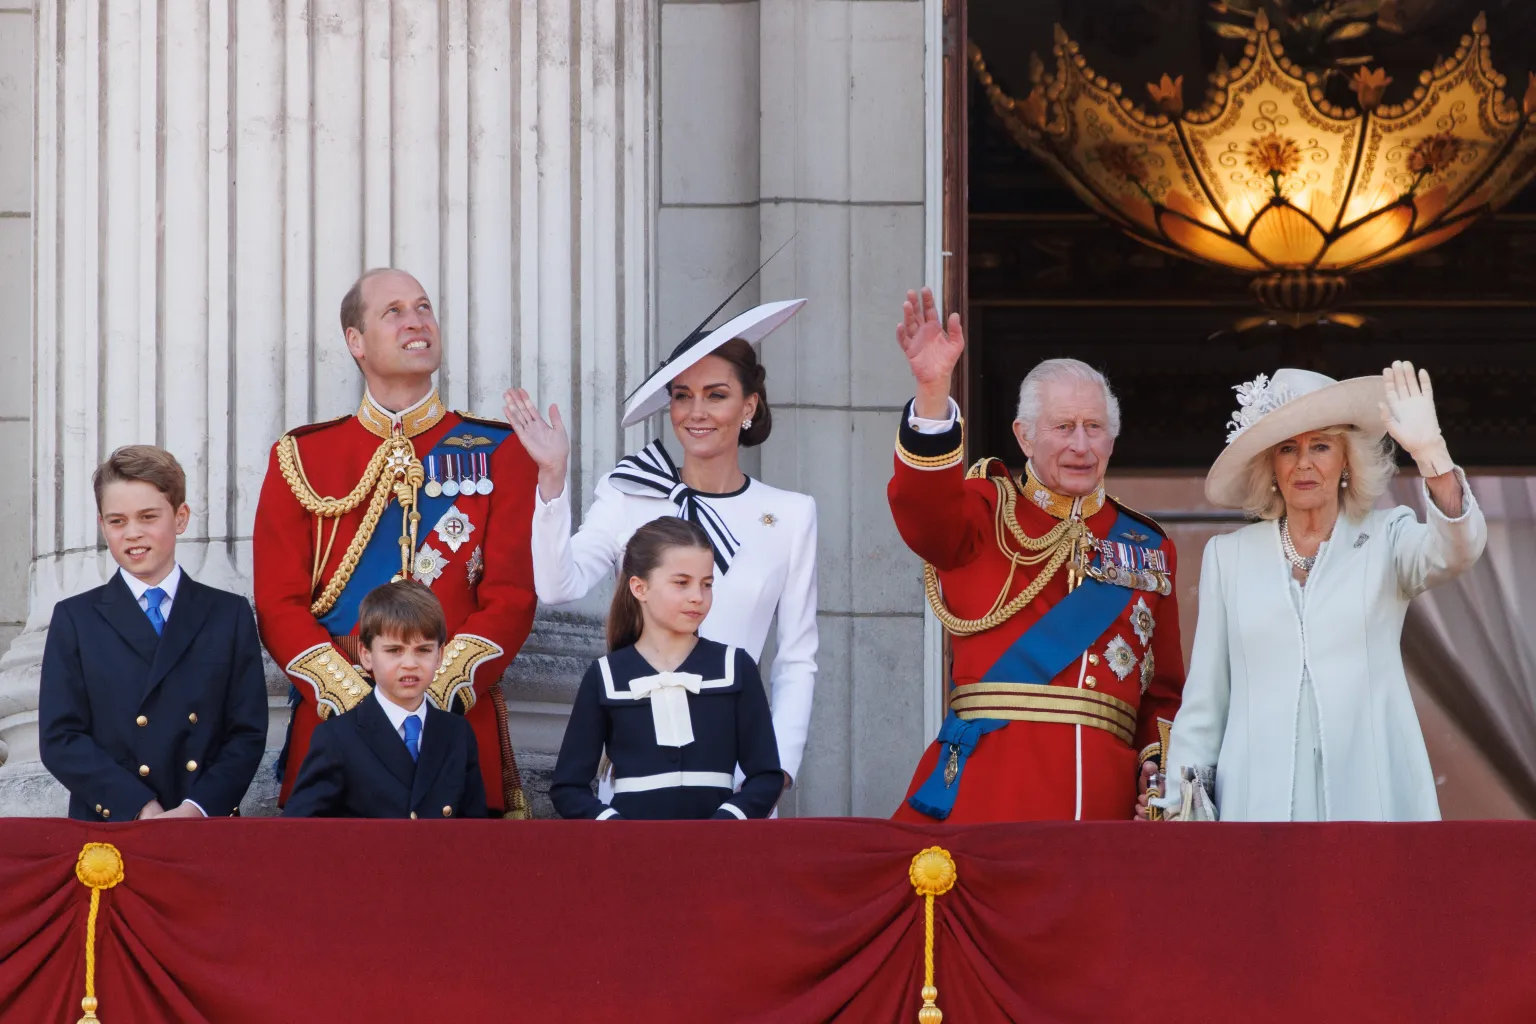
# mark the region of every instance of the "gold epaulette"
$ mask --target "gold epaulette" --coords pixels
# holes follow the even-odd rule
[[[965,479],[982,479],[990,476],[1005,480],[1016,492],[1017,488],[1011,473],[1001,459],[994,457],[983,457],[971,465],[967,470],[965,475]]]

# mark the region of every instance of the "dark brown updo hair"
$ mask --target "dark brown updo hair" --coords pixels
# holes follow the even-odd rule
[[[690,521],[672,516],[664,516],[639,527],[631,537],[626,547],[606,626],[607,645],[610,652],[634,644],[643,633],[644,621],[641,604],[631,591],[629,582],[632,577],[646,579],[659,565],[668,550],[680,547],[697,548],[712,552],[708,537],[700,526]]]
[[[740,431],[738,444],[743,447],[752,447],[764,443],[771,433],[772,417],[765,385],[766,369],[759,360],[756,351],[750,343],[740,338],[736,338],[724,343],[713,353],[727,362],[731,367],[746,396],[756,395],[758,399],[758,408],[752,415],[752,427]]]

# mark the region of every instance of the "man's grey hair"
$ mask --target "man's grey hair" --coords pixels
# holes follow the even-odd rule
[[[1033,440],[1041,412],[1042,395],[1047,384],[1087,382],[1102,388],[1105,400],[1107,425],[1111,438],[1117,438],[1120,431],[1121,421],[1119,402],[1104,375],[1084,362],[1069,358],[1056,358],[1042,361],[1027,374],[1020,386],[1016,420],[1023,424],[1026,434]]]

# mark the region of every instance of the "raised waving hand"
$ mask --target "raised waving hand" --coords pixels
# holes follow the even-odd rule
[[[942,419],[948,415],[948,403],[951,375],[964,350],[965,344],[958,314],[951,314],[946,323],[940,319],[931,290],[925,287],[920,293],[908,290],[903,306],[903,317],[897,328],[897,338],[917,385],[916,414],[926,418]]]
[[[506,419],[513,427],[519,440],[539,469],[539,492],[544,501],[551,501],[563,492],[570,450],[570,440],[557,406],[551,403],[546,421],[528,391],[514,387],[504,393],[504,411]]]

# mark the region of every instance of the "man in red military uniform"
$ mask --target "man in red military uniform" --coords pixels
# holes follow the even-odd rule
[[[902,416],[888,496],[895,522],[908,547],[924,559],[929,601],[952,638],[952,682],[946,721],[918,767],[897,820],[962,823],[1027,820],[1128,819],[1160,756],[1162,735],[1178,708],[1184,676],[1174,580],[1175,548],[1158,525],[1104,495],[1103,480],[1119,425],[1118,403],[1101,375],[1077,360],[1048,360],[1033,369],[1023,382],[1014,432],[1028,461],[1021,481],[994,459],[964,469],[962,424],[949,394],[950,377],[965,344],[957,315],[943,325],[925,288],[921,298],[909,292],[898,337],[917,383],[917,396]]]
[[[439,329],[431,303],[419,282],[399,270],[374,270],[361,277],[341,303],[341,319],[347,344],[368,385],[357,414],[292,430],[274,445],[258,506],[254,536],[255,602],[261,637],[274,659],[292,678],[298,698],[290,725],[279,803],[285,802],[320,720],[352,709],[372,689],[357,666],[356,612],[363,597],[375,587],[407,576],[430,586],[445,610],[450,637],[428,695],[437,708],[462,710],[475,730],[490,812],[526,818],[527,809],[508,736],[500,676],[531,630],[535,607],[529,538],[537,469],[507,424],[448,411],[443,406],[431,379],[441,363]]]

